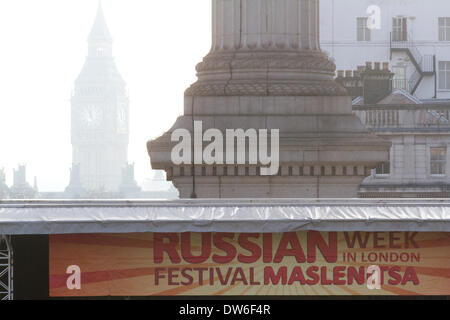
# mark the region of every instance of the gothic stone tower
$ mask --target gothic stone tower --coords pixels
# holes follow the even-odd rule
[[[168,177],[180,191],[180,197],[223,198],[356,198],[359,184],[377,164],[387,160],[391,143],[370,133],[352,112],[351,98],[343,87],[334,81],[335,64],[320,49],[319,0],[213,0],[213,38],[211,51],[197,67],[198,79],[185,93],[185,112],[168,132],[147,144],[153,168],[166,170]],[[229,129],[258,130],[279,129],[279,171],[271,177],[258,174],[264,163],[255,164],[246,160],[245,164],[216,163],[215,165],[184,163],[177,165],[171,161],[171,151],[177,143],[172,141],[172,132],[181,127],[191,133],[195,130],[195,121],[203,121],[203,131],[213,128],[225,132]],[[224,149],[217,152],[229,153]]]
[[[99,5],[96,19],[88,39],[89,50],[87,58],[83,68],[75,83],[74,94],[72,98],[72,130],[73,164],[79,166],[82,186],[89,192],[118,192],[121,181],[122,171],[127,164],[127,151],[129,139],[129,100],[125,89],[126,85],[118,71],[113,58],[112,47],[113,42],[105,20],[101,5]]]

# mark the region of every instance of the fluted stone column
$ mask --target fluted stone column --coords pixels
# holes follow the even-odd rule
[[[334,81],[335,64],[320,50],[319,21],[319,0],[213,0],[212,12],[213,30],[211,51],[197,67],[198,79],[185,93],[185,112],[168,132],[161,137],[147,144],[153,168],[166,170],[168,179],[172,180],[184,199],[195,195],[200,198],[249,198],[356,197],[359,184],[377,164],[388,159],[390,143],[369,133],[357,117],[352,114],[351,99],[344,88]],[[175,143],[171,142],[171,133],[178,128],[184,128],[193,133],[193,121],[203,121],[203,131],[214,127],[225,134],[226,129],[280,129],[280,170],[278,176],[261,176],[257,174],[262,166],[249,164],[236,166],[218,165],[174,165],[170,159],[170,152]]]
[[[271,47],[276,49],[311,50],[320,50],[319,37],[319,4],[317,0],[284,0],[270,1],[248,0],[222,0],[213,2],[213,37],[212,50],[216,51],[243,48],[255,49],[260,48],[266,49]]]
[[[199,81],[186,92],[190,95],[346,95],[345,91],[333,81],[335,66],[320,49],[319,27],[319,0],[213,0],[213,34],[211,51],[197,67]]]

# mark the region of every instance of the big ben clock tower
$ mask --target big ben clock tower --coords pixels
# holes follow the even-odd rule
[[[118,192],[122,176],[122,171],[127,165],[127,151],[129,139],[129,100],[125,89],[126,85],[118,71],[112,55],[112,39],[105,20],[101,4],[99,4],[96,19],[88,39],[88,56],[81,72],[75,83],[74,93],[72,97],[71,104],[73,162],[79,169],[79,175],[83,188],[89,192],[100,193],[111,193]]]

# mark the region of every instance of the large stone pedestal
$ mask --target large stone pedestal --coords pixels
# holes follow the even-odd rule
[[[327,198],[356,197],[358,186],[374,167],[388,159],[390,142],[379,138],[369,132],[352,112],[351,99],[344,88],[334,81],[335,64],[319,49],[319,2],[315,0],[213,0],[213,45],[211,51],[197,67],[198,79],[185,93],[185,111],[172,128],[161,137],[147,144],[153,168],[165,170],[168,177],[179,190],[182,198],[196,197],[203,198]],[[226,129],[280,129],[280,168],[278,174],[273,176],[260,176],[261,165],[192,165],[192,162],[174,166],[171,160],[171,150],[177,144],[170,141],[173,130],[184,128],[193,133],[194,121],[202,121],[204,131],[210,128],[218,129],[225,135]]]
[[[180,192],[181,198],[190,198],[195,188],[196,196],[202,198],[240,198],[245,197],[268,198],[327,198],[356,197],[359,184],[368,176],[377,163],[388,159],[389,142],[368,133],[358,118],[351,113],[351,101],[349,97],[322,97],[282,96],[268,97],[254,96],[232,97],[185,97],[185,115],[179,118],[172,129],[163,136],[149,144],[153,168],[166,170],[168,179],[172,180]],[[184,128],[193,133],[193,120],[202,122],[204,131],[210,128],[216,128],[225,133],[226,129],[234,128],[251,129],[280,129],[280,169],[277,176],[262,176],[258,174],[259,166],[245,165],[230,166],[224,165],[195,165],[186,165],[176,166],[170,163],[170,150],[177,144],[170,141],[171,133],[178,128]]]

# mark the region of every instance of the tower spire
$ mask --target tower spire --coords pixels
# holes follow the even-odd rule
[[[110,43],[112,42],[112,38],[107,25],[106,20],[104,16],[101,0],[99,0],[96,18],[91,31],[89,35],[88,41],[92,43],[103,43],[105,42]]]

